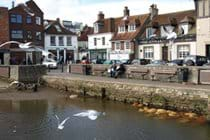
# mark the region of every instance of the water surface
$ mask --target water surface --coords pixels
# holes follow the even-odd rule
[[[188,124],[182,124],[172,120],[160,120],[146,116],[138,112],[137,109],[132,107],[133,106],[121,103],[109,101],[103,101],[96,99],[79,99],[75,100],[63,99],[49,100],[5,101],[0,101],[0,139],[3,140],[64,140],[210,140],[210,128],[208,125]],[[78,113],[89,109],[93,109],[102,112],[106,112],[106,116],[100,116],[97,120],[93,121],[87,118],[73,117],[74,113]],[[69,116],[70,118],[65,124],[64,130],[57,129],[57,120],[55,115],[59,116],[62,120]]]

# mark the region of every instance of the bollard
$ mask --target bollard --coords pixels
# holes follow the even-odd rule
[[[103,88],[101,90],[101,97],[103,100],[106,96],[106,90],[107,89]]]
[[[64,71],[64,64],[62,62],[61,66],[62,66],[61,70],[62,74]]]
[[[50,65],[48,65],[48,72],[50,72]]]
[[[33,90],[35,92],[37,92],[38,88],[38,86],[39,85],[35,84]]]

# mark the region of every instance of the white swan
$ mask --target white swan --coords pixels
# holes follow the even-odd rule
[[[6,42],[0,45],[0,48],[4,46],[4,45],[11,44],[18,44],[19,47],[23,49],[27,49],[31,47],[31,42],[23,43],[21,43],[17,41],[10,41]]]
[[[62,130],[64,127],[65,122],[66,124],[66,121],[70,119],[70,117],[68,117],[61,122],[60,121],[60,120],[57,115],[54,116],[57,118],[58,124],[58,129]]]
[[[96,120],[101,114],[104,115],[105,115],[105,112],[101,113],[102,112],[98,112],[94,110],[87,110],[87,111],[75,114],[72,116],[81,117],[87,117],[91,120]]]

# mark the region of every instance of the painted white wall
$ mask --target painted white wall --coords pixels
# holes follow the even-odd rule
[[[196,43],[195,41],[193,42],[179,42],[172,44],[172,46],[169,45],[171,44],[166,44],[167,47],[168,45],[168,50],[170,54],[170,47],[171,49],[171,53],[172,57],[171,55],[172,60],[177,59],[178,59],[178,46],[181,45],[189,45],[190,47],[190,55],[196,55]],[[162,58],[162,47],[165,45],[163,44],[148,44],[144,45],[140,45],[139,47],[139,58],[144,58],[143,53],[144,47],[151,47],[151,45],[154,49],[154,58],[152,59],[157,60],[161,60]],[[170,55],[168,55],[168,56],[170,60]],[[142,51],[141,53],[140,51],[141,49]]]
[[[56,49],[62,50],[66,49],[67,50],[74,50],[74,58],[78,59],[78,40],[76,35],[61,35],[49,34],[45,34],[45,49],[46,51],[53,50],[58,50]],[[51,36],[55,36],[56,38],[56,46],[51,46],[50,42],[50,38]],[[64,38],[64,46],[59,46],[59,36],[63,36]],[[72,41],[72,45],[71,46],[67,46],[67,37],[71,37]]]
[[[100,49],[106,49],[107,51],[107,56],[106,56],[108,60],[110,59],[111,43],[110,41],[113,35],[113,33],[109,32],[111,33],[106,33],[96,34],[88,35],[88,47],[89,51],[91,49],[97,49],[95,50]],[[102,45],[102,38],[105,37],[105,45]],[[94,42],[94,38],[98,39],[97,40],[97,44],[95,47]]]
[[[161,53],[162,49],[161,49],[163,45],[164,44],[146,44],[144,45],[140,45],[139,47],[139,51],[138,49],[139,53],[139,57],[137,58],[144,58],[144,53],[143,55],[144,51],[144,47],[153,47],[154,51],[154,58],[151,60],[161,60],[162,58],[162,51]]]
[[[110,41],[113,35],[113,33],[102,33],[100,34],[93,34],[88,36],[88,49],[111,49],[111,43]],[[102,45],[102,37],[105,37],[105,45]],[[97,40],[97,44],[95,47],[94,42],[94,38],[98,39]]]
[[[174,43],[174,45],[172,47],[172,60],[177,59],[178,59],[178,46],[181,45],[189,45],[190,49],[190,55],[196,55],[196,42],[195,41],[193,42],[180,42]]]

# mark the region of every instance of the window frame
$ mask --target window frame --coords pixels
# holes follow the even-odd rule
[[[23,19],[22,15],[18,14],[11,14],[10,17],[10,23],[14,23],[21,24],[23,23]]]
[[[59,46],[64,46],[64,36],[59,36],[58,38],[58,42]]]
[[[183,59],[188,56],[190,55],[190,45],[188,44],[184,44],[182,45],[178,45],[177,48],[177,58],[179,59]],[[189,48],[187,49],[182,49],[185,47]],[[181,49],[179,48],[184,47]],[[186,52],[186,50],[187,50],[187,51]]]
[[[107,44],[105,42],[105,37],[102,37],[102,45],[103,45]]]
[[[135,32],[136,30],[136,25],[134,24],[130,24],[128,30],[130,32]]]
[[[41,24],[42,20],[41,22],[41,17],[37,16],[36,15],[35,20],[36,25],[43,25]]]
[[[53,46],[57,46],[56,40],[56,36],[50,36],[50,45]],[[54,37],[54,42],[53,40]]]
[[[118,32],[120,33],[124,33],[125,31],[125,25],[121,25],[119,26],[118,27]]]
[[[144,59],[154,59],[154,46],[144,46],[144,48],[143,48],[143,56],[144,56]],[[147,49],[149,49],[147,50]],[[152,49],[150,50],[150,49]],[[148,51],[149,50],[149,51]],[[152,51],[151,51],[152,50]]]
[[[121,42],[115,42],[115,50],[117,51],[121,50]]]
[[[11,30],[11,38],[14,39],[23,39],[24,35],[23,34],[23,30]],[[19,35],[21,37],[16,37],[13,35]],[[19,33],[18,34],[18,32],[19,32]]]
[[[66,42],[67,46],[72,46],[72,37],[71,36],[67,36],[66,38]]]

